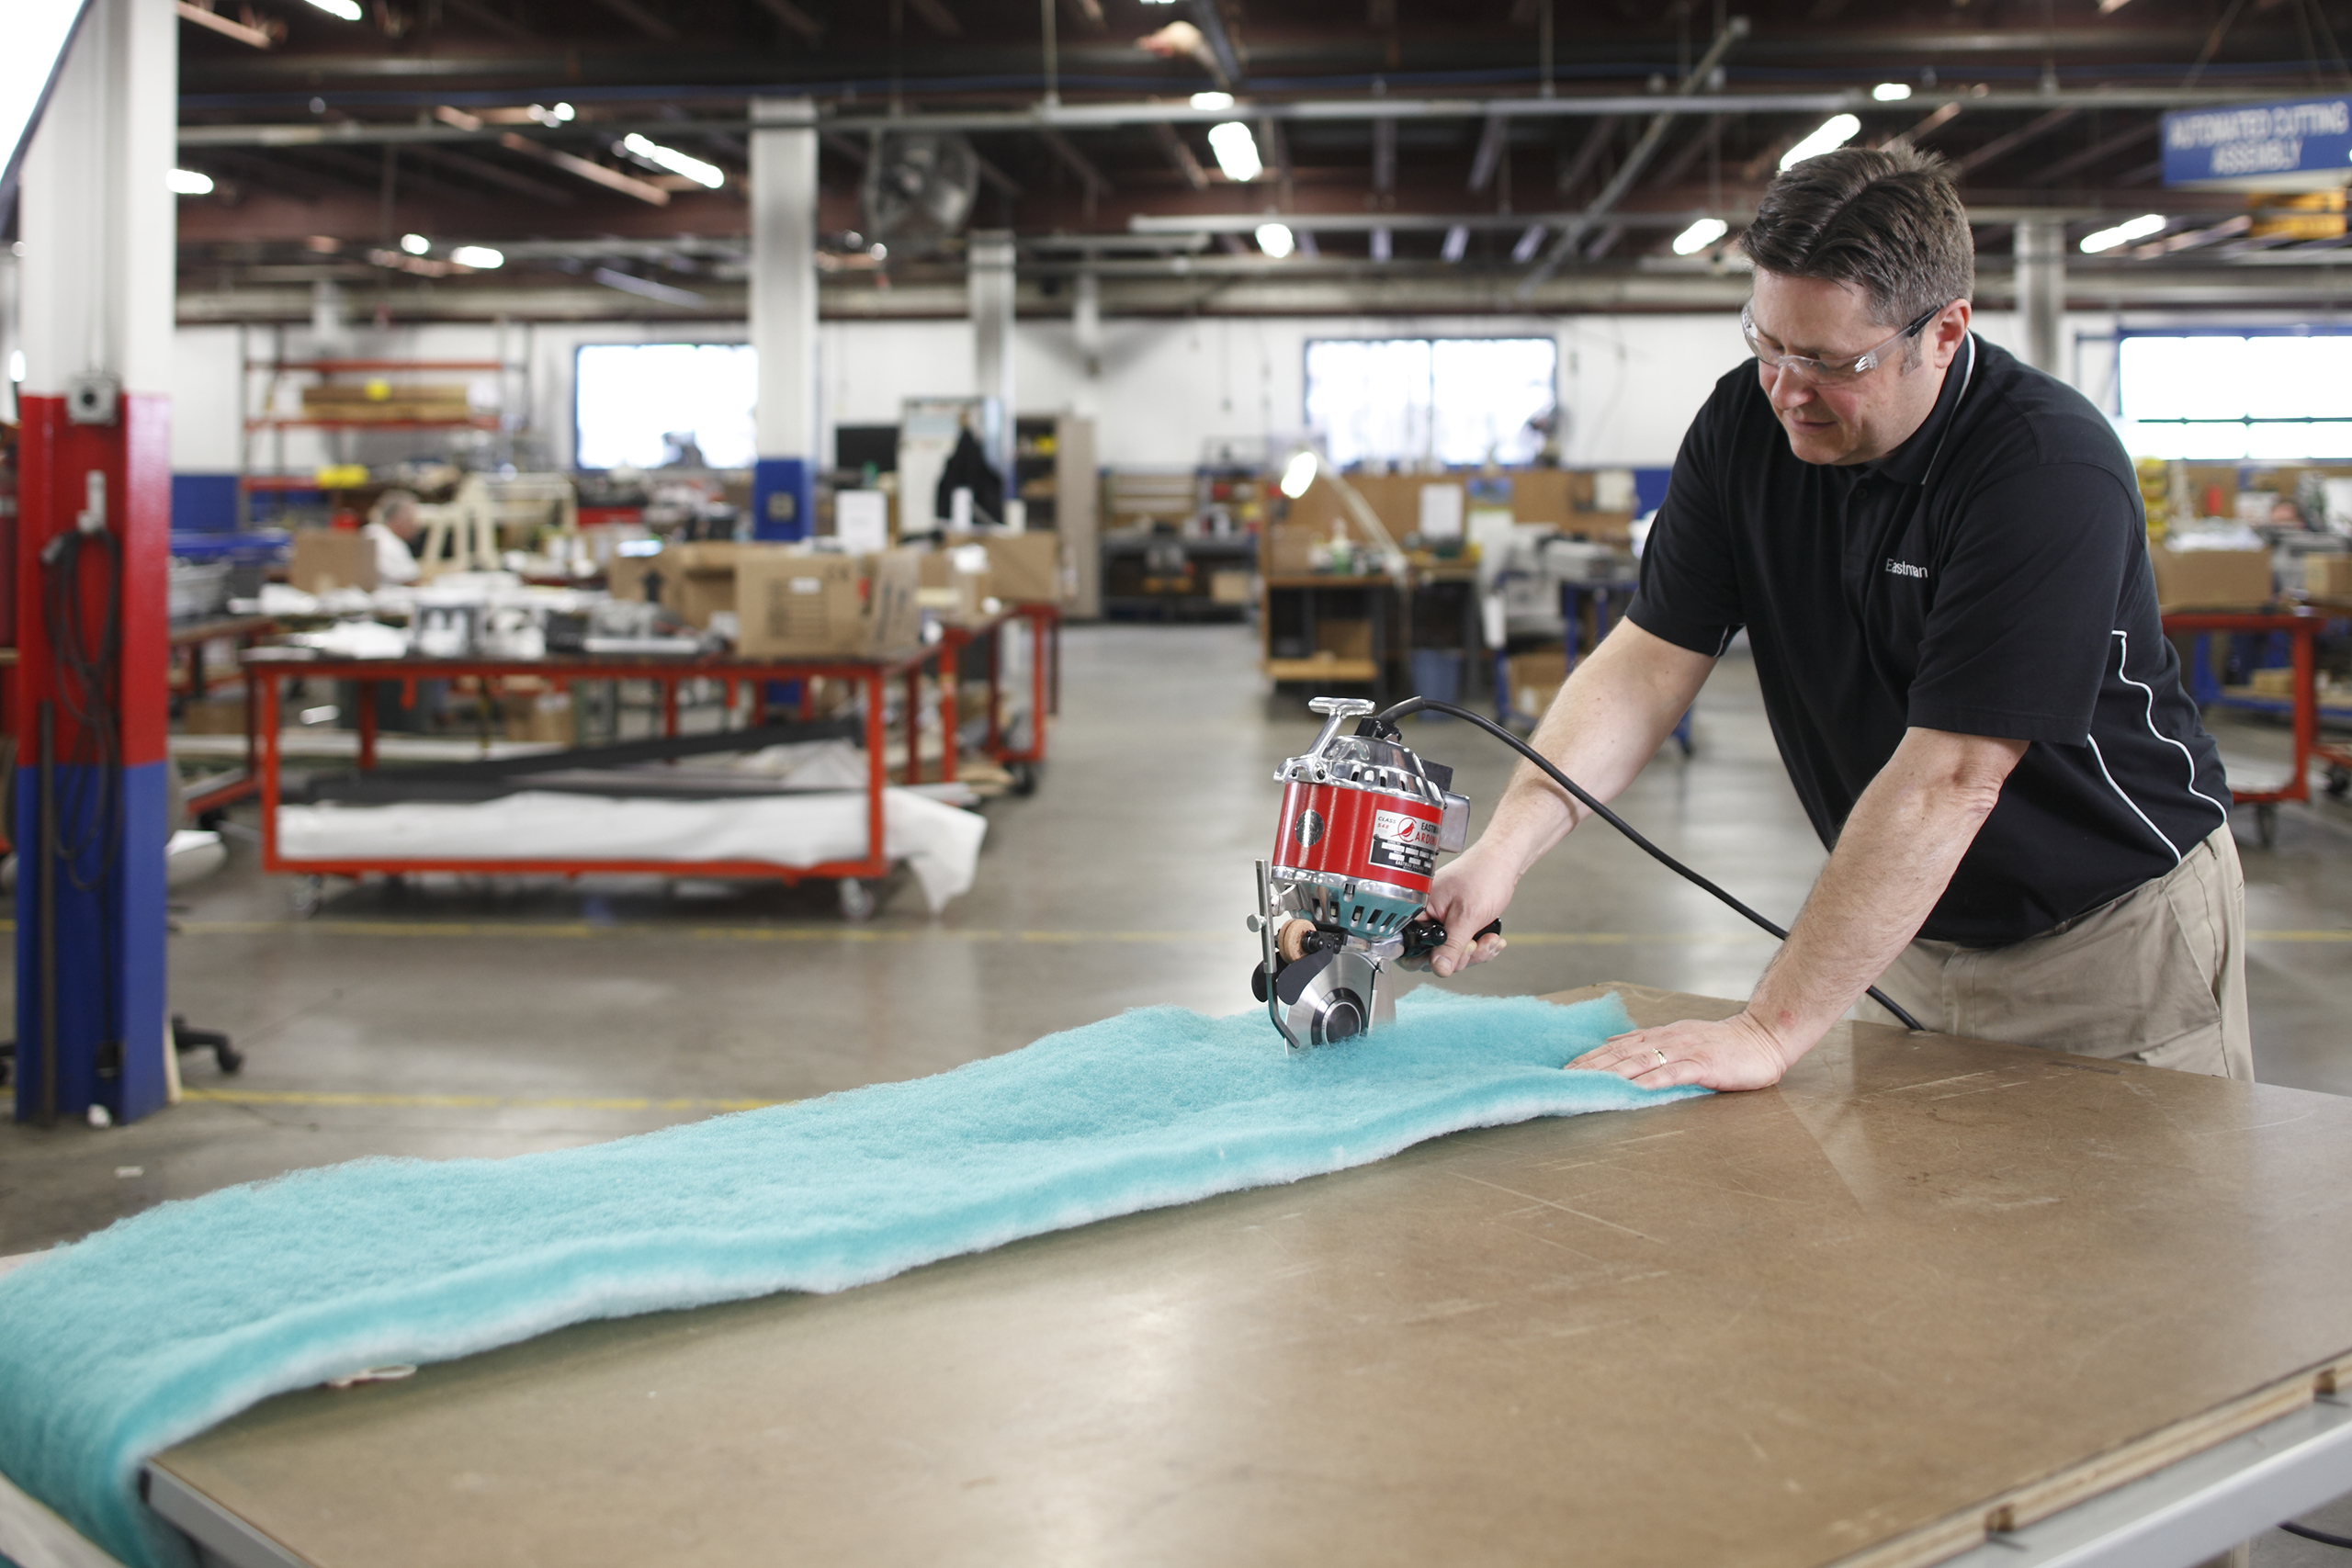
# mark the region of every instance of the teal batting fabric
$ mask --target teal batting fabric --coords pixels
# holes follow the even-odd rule
[[[1615,998],[1563,1008],[1527,998],[1469,998],[1425,989],[1407,998],[1396,1026],[1368,1040],[1286,1058],[1262,1011],[1216,1020],[1177,1009],[1139,1010],[925,1079],[872,1087],[584,1147],[486,1161],[361,1160],[161,1205],[0,1277],[0,1471],[126,1562],[158,1568],[184,1561],[175,1539],[148,1519],[134,1495],[141,1461],[273,1394],[380,1364],[447,1360],[574,1323],[790,1291],[837,1292],[944,1258],[1091,1221],[1358,1166],[1456,1130],[1656,1102],[1703,1090],[1644,1091],[1613,1076],[1557,1070],[1629,1022]]]

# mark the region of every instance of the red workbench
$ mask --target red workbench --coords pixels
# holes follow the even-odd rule
[[[1012,775],[1016,792],[1025,795],[1035,789],[1035,769],[1046,756],[1046,716],[1058,711],[1060,610],[1055,603],[1038,602],[1014,604],[997,615],[968,620],[942,621],[943,672],[960,673],[960,658],[966,648],[983,642],[987,649],[989,702],[984,753],[1005,766]],[[1031,722],[1028,744],[1018,749],[1012,747],[1001,721],[1001,647],[998,633],[1012,619],[1024,623],[1030,636]],[[959,723],[955,682],[941,681],[941,719],[946,734],[953,737]],[[956,749],[952,742],[945,748],[951,759]]]
[[[537,660],[311,657],[303,649],[263,649],[244,659],[257,694],[258,771],[264,871],[311,877],[445,872],[505,874],[647,874],[672,876],[775,879],[790,884],[813,877],[842,881],[844,912],[856,916],[871,907],[857,882],[888,873],[884,815],[886,682],[901,677],[907,683],[908,784],[921,781],[919,686],[924,668],[941,658],[941,647],[926,647],[890,656],[771,660],[733,657],[553,656]],[[797,868],[757,860],[654,861],[585,858],[534,859],[439,858],[293,859],[279,852],[277,829],[281,773],[279,709],[281,682],[290,675],[355,682],[361,687],[356,716],[359,769],[375,767],[377,732],[374,686],[390,681],[412,690],[419,681],[475,678],[489,686],[506,679],[527,677],[553,683],[586,681],[649,681],[663,685],[664,733],[676,735],[679,684],[694,679],[723,682],[731,708],[737,682],[751,682],[756,694],[776,682],[840,681],[862,689],[867,762],[867,852],[864,858]],[[956,777],[953,728],[944,739],[943,778]]]
[[[2189,612],[2167,613],[2161,619],[2166,635],[2226,634],[2282,634],[2290,637],[2291,700],[2290,713],[2293,740],[2293,760],[2289,776],[2278,788],[2256,791],[2232,788],[2233,802],[2255,806],[2258,837],[2267,849],[2275,840],[2276,805],[2281,801],[2309,802],[2309,768],[2318,748],[2319,715],[2314,676],[2313,640],[2332,617],[2328,615],[2301,612]],[[2336,761],[2335,754],[2330,751],[2324,760]]]

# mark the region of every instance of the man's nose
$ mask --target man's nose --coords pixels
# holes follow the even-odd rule
[[[1815,394],[1814,387],[1792,368],[1780,367],[1766,370],[1768,397],[1775,409],[1781,411],[1793,410],[1811,400]]]

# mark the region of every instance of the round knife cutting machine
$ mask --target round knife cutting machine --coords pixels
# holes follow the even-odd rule
[[[1375,711],[1374,703],[1318,696],[1309,705],[1326,720],[1309,750],[1286,761],[1276,777],[1284,786],[1274,853],[1258,863],[1259,911],[1249,924],[1261,938],[1262,959],[1252,977],[1253,990],[1290,1048],[1339,1043],[1394,1019],[1395,985],[1387,965],[1431,952],[1445,942],[1443,926],[1421,914],[1438,854],[1461,851],[1467,841],[1470,802],[1451,789],[1452,769],[1424,760],[1397,740],[1341,729]]]

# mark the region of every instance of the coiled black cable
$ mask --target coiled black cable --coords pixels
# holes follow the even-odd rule
[[[119,541],[106,529],[86,532],[77,529],[55,536],[43,549],[46,624],[57,668],[57,690],[64,711],[77,731],[77,743],[62,761],[91,767],[87,789],[76,789],[76,807],[60,813],[61,830],[56,853],[74,886],[82,891],[97,891],[108,886],[121,852],[122,772],[120,727],[116,694],[121,640],[121,566]],[[88,635],[83,589],[83,551],[94,546],[102,552],[102,609],[96,646]],[[98,863],[86,878],[80,863],[96,849]]]
[[[1371,722],[1389,738],[1402,740],[1395,721],[1416,712],[1439,712],[1474,724],[1518,751],[1564,790],[1650,856],[1781,941],[1787,941],[1788,931],[1656,845],[1572,780],[1522,739],[1482,715],[1449,703],[1416,696],[1395,705],[1375,716]],[[1913,1032],[1925,1031],[1909,1013],[1873,986],[1865,993]]]

